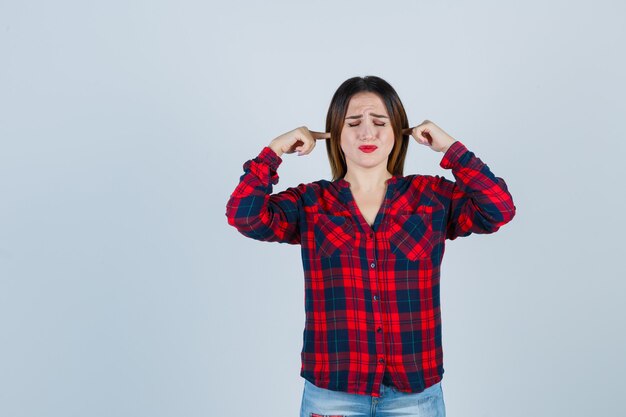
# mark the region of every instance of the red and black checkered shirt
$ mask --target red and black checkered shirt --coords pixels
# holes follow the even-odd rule
[[[278,183],[277,168],[283,160],[268,147],[243,165],[244,172],[226,207],[228,222],[244,235],[258,240],[300,244],[304,271],[305,309],[301,375],[320,388],[378,397],[382,380],[405,392],[420,392],[441,380],[444,372],[443,364],[440,305],[440,270],[445,240],[476,233],[493,233],[514,217],[515,207],[504,180],[493,175],[489,168],[460,142],[456,140],[445,153],[440,164],[444,168],[452,170],[455,182],[439,176],[420,175],[394,176],[388,180],[384,200],[372,226],[368,224],[358,209],[347,182],[343,178],[332,182],[325,180],[299,185],[272,195],[272,185]]]

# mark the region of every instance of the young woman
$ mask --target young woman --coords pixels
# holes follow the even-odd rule
[[[277,137],[254,158],[243,164],[244,173],[226,206],[227,221],[244,235],[259,240],[301,245],[305,285],[305,321],[301,374],[305,382],[300,416],[388,415],[445,416],[441,382],[443,374],[439,280],[445,240],[476,233],[493,233],[514,217],[515,207],[504,180],[494,176],[488,167],[462,144],[429,120],[410,129],[404,108],[396,92],[386,81],[374,76],[348,78],[334,93],[326,118],[326,134],[300,127]],[[300,185],[272,195],[272,185],[278,183],[277,169],[284,154],[308,155],[323,138],[334,178]],[[421,175],[402,175],[409,137],[443,155],[440,165],[452,171],[455,182],[439,176]]]

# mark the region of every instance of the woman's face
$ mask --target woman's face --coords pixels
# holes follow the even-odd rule
[[[345,155],[348,172],[351,167],[372,168],[383,165],[385,170],[389,155],[394,145],[394,133],[386,107],[379,96],[370,92],[364,92],[354,95],[350,100],[341,133],[340,145]]]

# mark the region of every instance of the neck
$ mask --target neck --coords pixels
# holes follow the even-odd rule
[[[387,187],[386,186],[386,181],[392,177],[393,175],[386,170],[386,166],[383,170],[374,171],[370,170],[354,169],[348,171],[343,179],[350,183],[350,188],[354,190],[368,191]]]

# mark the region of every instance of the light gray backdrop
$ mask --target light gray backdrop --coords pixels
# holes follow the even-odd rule
[[[623,410],[625,334],[624,158],[626,5],[620,1],[332,1],[312,2],[100,1],[3,1],[0,7],[0,416],[297,416],[304,382],[299,375],[304,312],[302,267],[297,246],[251,241],[226,224],[225,205],[242,172],[242,165],[278,135],[301,125],[322,131],[330,97],[342,81],[356,75],[379,75],[391,83],[401,95],[413,126],[427,118],[464,143],[508,183],[518,210],[516,218],[494,235],[472,236],[448,243],[442,271],[443,340],[446,372],[442,383],[449,416],[564,416],[617,415]],[[323,145],[308,157],[285,156],[276,190],[331,176]],[[440,155],[414,143],[410,144],[405,173],[451,174],[439,168]]]

